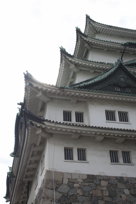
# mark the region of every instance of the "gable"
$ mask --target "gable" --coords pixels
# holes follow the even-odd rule
[[[125,93],[136,94],[136,77],[130,73],[120,60],[114,67],[100,75],[92,79],[92,78],[88,80],[75,84],[74,84],[69,87],[74,88],[88,91],[91,90],[97,90],[109,92],[116,92]]]

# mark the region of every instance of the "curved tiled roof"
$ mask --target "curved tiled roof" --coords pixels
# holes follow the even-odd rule
[[[136,38],[136,30],[132,29],[124,28],[116,26],[107,25],[102,23],[97,22],[92,19],[87,15],[86,14],[86,19],[85,34],[89,35],[89,26],[93,27],[95,32],[104,33],[110,34],[112,35],[116,35],[124,37],[127,36],[125,37]]]
[[[123,88],[129,87],[129,92],[131,88],[132,90],[130,93],[135,95],[136,93],[136,77],[129,72],[127,68],[123,65],[122,61],[118,61],[115,65],[114,67],[103,73],[93,78],[77,83],[70,86],[70,87],[78,89],[89,90],[87,89],[92,90],[90,89],[108,91],[113,90],[115,91],[113,87],[119,86],[124,94],[124,92],[126,89]],[[103,87],[107,87],[109,86],[111,88],[105,89],[103,89]],[[116,74],[115,73],[118,69],[118,74]],[[130,78],[131,80],[134,83],[130,83]],[[124,78],[122,78],[118,77],[118,75],[122,77]],[[108,79],[110,76],[110,82]],[[113,79],[116,78],[116,80]],[[111,75],[113,75],[114,73],[114,76]]]
[[[39,82],[32,77],[32,78],[26,76],[28,75],[30,76],[28,72],[25,77],[26,79],[26,85],[28,88],[30,93],[31,88],[38,92],[40,91],[52,98],[55,97],[75,97],[78,101],[78,99],[82,99],[86,100],[91,98],[106,99],[121,101],[136,101],[136,96],[129,93],[111,92],[107,92],[107,93],[101,90],[88,90],[76,89],[72,87],[57,87],[53,85],[49,85],[44,83]],[[30,95],[31,94],[26,94],[25,98],[27,102],[28,100],[29,102]],[[34,93],[35,95],[35,92]]]
[[[91,37],[89,37],[80,31],[78,30],[80,29],[76,30],[77,32],[77,39],[75,49],[74,55],[77,56],[77,54],[79,51],[80,44],[80,40],[82,40],[88,44],[88,46],[94,47],[97,48],[102,48],[102,47],[107,49],[112,50],[116,49],[116,51],[123,51],[124,47],[124,43],[121,43],[112,41],[108,41],[104,40]],[[133,53],[136,53],[136,48],[131,47],[127,47],[125,51],[126,52],[135,54]]]
[[[34,121],[30,120],[30,124],[39,128],[45,129],[46,131],[51,133],[56,132],[68,134],[77,134],[87,136],[95,136],[100,135],[109,138],[113,138],[120,139],[118,138],[131,139],[136,139],[136,130],[134,129],[116,128],[111,127],[95,126],[88,125],[82,124],[69,123],[54,121],[46,119],[45,120],[44,124],[40,124]]]
[[[68,122],[70,123],[66,122],[62,122],[46,119],[45,119],[43,123],[38,123],[34,121],[32,121],[36,124],[38,124],[42,126],[40,127],[44,127],[45,124],[46,126],[46,122],[50,123],[51,124],[55,124],[67,126],[76,127],[91,128],[101,129],[110,130],[116,130],[123,131],[136,132],[136,130],[134,129],[117,128],[111,127],[97,126],[90,125],[78,123],[74,123]]]

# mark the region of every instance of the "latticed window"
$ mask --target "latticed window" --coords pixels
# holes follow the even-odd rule
[[[116,111],[110,110],[105,110],[105,112],[106,120],[111,121],[116,121],[115,112]]]
[[[86,149],[84,148],[77,148],[77,156],[79,161],[86,161]]]
[[[73,160],[73,148],[69,147],[64,147],[64,159],[67,160]]]
[[[131,163],[130,152],[128,151],[122,151],[122,155],[123,163]]]
[[[63,111],[63,121],[67,121],[71,122],[71,111]]]
[[[84,122],[83,113],[84,112],[75,112],[75,121],[78,122]]]
[[[128,112],[120,111],[118,111],[118,115],[120,123],[121,122],[128,122]]]
[[[116,150],[110,150],[109,153],[110,153],[110,157],[111,163],[118,163],[119,162],[118,151]]]

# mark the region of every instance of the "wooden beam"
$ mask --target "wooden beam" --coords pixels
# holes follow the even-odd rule
[[[95,139],[97,142],[102,142],[104,140],[104,136],[96,136]]]
[[[38,93],[36,96],[38,98],[40,98],[40,100],[46,103],[51,100],[50,99],[50,98],[46,96],[41,92],[43,91],[41,91],[39,92]]]
[[[72,134],[71,137],[73,139],[79,139],[80,137],[80,135],[75,133],[76,134]]]
[[[124,142],[126,140],[123,138],[118,138],[117,140],[116,138],[116,143],[118,143],[119,144]]]

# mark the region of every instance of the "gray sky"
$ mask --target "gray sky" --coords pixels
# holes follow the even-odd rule
[[[135,12],[136,4],[135,0],[70,0],[66,1],[62,0],[15,0],[1,0],[0,3],[0,71],[1,69],[0,80],[1,103],[0,110],[1,115],[0,138],[0,179],[1,183],[0,200],[0,204],[4,204],[5,202],[3,198],[6,190],[6,174],[8,170],[8,166],[11,166],[12,160],[9,155],[13,150],[14,140],[14,126],[16,114],[18,110],[17,103],[23,101],[24,87],[24,78],[23,73],[27,70],[39,81],[51,84],[55,84],[58,72],[60,56],[59,47],[62,46],[69,52],[73,54],[76,38],[75,27],[79,27],[84,32],[85,20],[85,15],[88,14],[93,19],[101,23],[119,26],[134,29],[136,29],[136,14]]]

